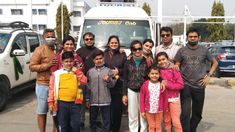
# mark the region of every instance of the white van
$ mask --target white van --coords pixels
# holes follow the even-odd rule
[[[110,2],[104,3],[100,2],[96,7],[90,9],[84,16],[84,20],[82,24],[81,23],[81,27],[78,38],[77,49],[83,46],[83,42],[82,37],[84,33],[88,32],[92,32],[95,36],[95,45],[97,48],[104,49],[107,43],[109,36],[114,35],[120,36],[119,37],[121,46],[125,49],[129,49],[130,47],[130,43],[134,40],[139,40],[143,42],[143,40],[148,38],[149,39],[155,40],[153,26],[154,28],[154,24],[151,19],[142,8],[138,7],[137,7],[135,3],[119,3],[115,2],[115,3]],[[130,51],[125,52],[128,54],[129,52]]]
[[[13,93],[18,91],[35,85],[36,73],[32,73],[29,69],[29,67],[30,59],[36,47],[38,47],[41,43],[41,39],[40,34],[30,29],[28,24],[23,22],[17,21],[16,22],[8,23],[0,23],[0,111],[3,110],[10,95]]]

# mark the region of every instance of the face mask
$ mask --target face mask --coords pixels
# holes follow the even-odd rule
[[[56,43],[56,39],[54,38],[45,38],[45,43],[50,46],[54,46]]]
[[[188,44],[193,46],[198,44],[198,41],[192,42],[193,41],[188,41]]]

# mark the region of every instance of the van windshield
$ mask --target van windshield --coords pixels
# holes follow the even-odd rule
[[[11,34],[4,33],[0,33],[0,53],[2,53],[6,47],[9,40],[11,36]]]
[[[130,46],[131,41],[135,40],[139,40],[143,42],[144,39],[152,39],[151,36],[149,21],[147,20],[92,20],[88,19],[90,20],[85,20],[84,23],[83,32],[80,34],[82,35],[87,32],[93,32],[91,33],[95,34],[95,46],[102,49],[103,48],[106,46],[109,36],[114,35],[120,36],[119,37],[121,46],[124,47],[129,48]],[[82,38],[80,44],[82,45],[80,46],[84,46]]]

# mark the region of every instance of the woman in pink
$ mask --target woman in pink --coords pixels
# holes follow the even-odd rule
[[[62,68],[62,59],[61,57],[64,52],[69,51],[73,52],[74,58],[75,63],[74,66],[83,71],[83,62],[81,57],[77,55],[78,54],[74,51],[75,49],[75,41],[73,37],[69,35],[65,36],[62,43],[63,45],[63,49],[58,53],[56,55],[53,61],[55,61],[58,63],[50,68],[51,73],[54,72],[59,69]]]
[[[155,128],[156,130],[156,132],[162,132],[161,125],[163,115],[163,111],[167,108],[167,100],[165,99],[166,97],[164,90],[164,88],[161,88],[160,81],[160,73],[159,68],[155,66],[151,66],[148,73],[149,80],[145,81],[142,86],[140,92],[140,108],[141,116],[142,116],[147,119],[148,125],[148,131],[151,132],[155,132]]]
[[[172,65],[168,57],[167,53],[163,52],[161,52],[157,54],[156,58],[159,68],[160,66],[160,72],[162,80],[163,78],[163,83],[166,87],[166,93],[168,100],[169,111],[164,112],[164,125],[167,132],[171,132],[171,122],[172,122],[174,129],[175,132],[182,132],[182,128],[180,120],[180,115],[181,111],[179,91],[183,88],[183,80],[179,71],[175,70],[174,71],[171,67]]]

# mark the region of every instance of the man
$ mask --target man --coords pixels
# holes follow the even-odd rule
[[[156,55],[160,52],[166,52],[169,57],[170,60],[173,61],[174,57],[179,49],[182,47],[180,46],[179,46],[173,43],[173,32],[172,28],[168,27],[162,27],[160,30],[161,37],[162,43],[162,44],[157,46],[156,49]]]
[[[95,35],[93,33],[89,32],[88,32],[83,35],[83,41],[85,46],[80,48],[76,51],[77,53],[82,59],[84,63],[84,73],[86,76],[87,71],[91,68],[95,66],[94,62],[93,61],[93,57],[92,57],[94,53],[98,50],[100,50],[94,46],[95,42]],[[84,127],[85,117],[85,99],[81,110],[81,125],[79,126]]]
[[[188,41],[186,46],[180,49],[177,53],[175,57],[176,66],[180,67],[181,72],[184,80],[184,88],[181,92],[180,96],[181,100],[181,121],[182,127],[184,132],[196,132],[196,129],[199,123],[202,118],[202,113],[205,95],[205,88],[209,81],[211,76],[214,72],[215,71],[218,64],[215,58],[211,56],[211,55],[206,47],[198,45],[200,33],[196,30],[198,29],[189,29],[186,35],[187,35],[187,39]],[[211,61],[211,66],[209,72],[207,73],[208,68],[207,61]]]
[[[44,43],[44,44],[36,48],[30,61],[30,63],[29,67],[32,72],[37,72],[36,85],[37,108],[37,119],[38,125],[40,132],[45,132],[46,127],[46,123],[48,108],[48,102],[47,102],[49,86],[50,70],[50,68],[51,66],[56,64],[58,62],[54,61],[53,62],[54,55],[55,57],[54,49],[56,41],[55,37],[55,33],[53,29],[45,29],[43,33]]]

